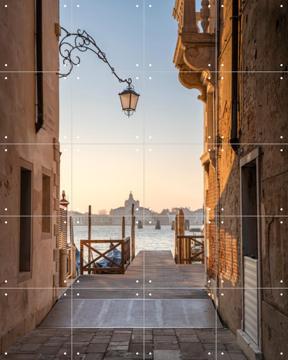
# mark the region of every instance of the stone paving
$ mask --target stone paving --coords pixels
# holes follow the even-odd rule
[[[211,300],[208,296],[205,287],[205,273],[203,264],[184,265],[178,266],[174,262],[171,251],[142,251],[136,257],[124,275],[104,275],[80,276],[75,282],[72,287],[68,288],[39,327],[10,347],[5,355],[1,355],[0,359],[21,360],[48,360],[52,359],[61,360],[113,360],[130,359],[141,360],[145,359],[164,360],[207,360],[211,359],[236,360],[245,360],[244,356],[237,346],[234,335],[228,330],[223,328]],[[107,325],[111,319],[100,322],[101,309],[92,305],[105,300],[106,311],[112,319],[120,317],[117,326]],[[185,317],[177,315],[175,302],[188,304],[182,307],[186,312],[186,318],[197,315],[201,322],[192,321],[188,324],[184,322]],[[136,297],[138,302],[142,307],[140,312],[126,311],[124,304],[134,304]],[[150,325],[149,318],[161,315],[163,319],[161,326],[157,323]],[[86,322],[77,326],[77,312]],[[150,303],[158,305],[157,311],[153,311],[146,305]],[[127,322],[128,316],[139,318],[132,324]],[[166,310],[165,303],[174,304],[174,308]],[[188,305],[195,302],[199,305],[195,308],[191,309]],[[169,318],[173,318],[172,325],[166,325]],[[205,316],[210,318],[210,322],[204,322]],[[74,305],[78,303],[83,306],[79,309]],[[114,304],[110,309],[108,304]]]
[[[29,360],[39,359],[48,360],[52,359],[65,360],[69,359],[86,360],[152,359],[157,360],[207,360],[211,359],[228,360],[244,360],[246,358],[238,347],[236,343],[234,335],[227,329],[216,329],[217,333],[212,329],[91,329],[48,329],[38,328],[20,340],[8,350],[6,355],[2,355],[0,359],[18,360],[22,359]]]

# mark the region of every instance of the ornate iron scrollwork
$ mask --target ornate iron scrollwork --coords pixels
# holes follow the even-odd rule
[[[81,60],[77,52],[83,53],[89,51],[93,52],[96,56],[108,66],[114,75],[120,83],[127,83],[130,88],[132,87],[132,78],[123,79],[119,77],[115,70],[111,65],[107,59],[106,54],[100,49],[95,40],[95,39],[84,30],[77,30],[77,32],[71,33],[64,28],[62,26],[61,29],[64,33],[64,35],[61,40],[59,44],[59,52],[62,59],[63,66],[68,67],[67,72],[58,74],[60,78],[66,77],[70,75],[74,67],[75,66],[79,65]]]

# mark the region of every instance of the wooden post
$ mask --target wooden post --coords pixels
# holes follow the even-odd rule
[[[125,216],[123,216],[122,219],[122,238],[124,241],[125,237]]]
[[[89,205],[88,212],[88,240],[91,240],[91,205]]]
[[[71,215],[69,218],[69,228],[70,238],[70,242],[73,246],[74,244],[74,235],[73,220]]]
[[[175,252],[174,256],[176,264],[177,263],[179,263],[179,239],[177,238],[178,232],[178,214],[176,214],[174,226],[175,238]]]
[[[185,221],[183,209],[180,209],[178,215],[178,235],[183,236],[184,236],[185,232]],[[179,251],[180,262],[181,264],[185,263],[184,259],[186,258],[186,252],[184,244],[184,239],[182,238],[181,237],[179,242],[180,246]]]
[[[88,212],[88,240],[91,240],[91,211],[92,213],[91,209],[91,205],[89,205]],[[89,246],[88,255],[88,259],[89,263],[92,261],[92,255],[90,247]],[[91,267],[89,264],[89,269],[88,273],[90,274],[91,272]]]
[[[125,241],[126,240],[122,239],[121,244],[121,266],[122,270],[121,271],[123,275],[125,272],[125,252],[124,243]]]
[[[131,215],[131,241],[132,251],[131,250],[132,261],[135,257],[135,226],[136,222],[134,212],[134,204],[132,204]]]
[[[83,250],[83,244],[81,240],[80,241],[80,274],[83,275],[83,255],[84,257]]]

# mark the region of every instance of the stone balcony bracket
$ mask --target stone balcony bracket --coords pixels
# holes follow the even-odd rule
[[[217,158],[216,150],[215,149],[211,149],[211,151],[206,151],[201,155],[200,160],[203,167],[206,168],[211,164],[214,168],[216,168]]]
[[[210,70],[203,70],[201,74],[201,78],[202,84],[206,87],[207,93],[212,93],[214,92],[215,82],[215,77],[213,72],[212,75]]]
[[[174,55],[174,64],[180,71],[180,80],[183,85],[189,88],[194,88],[199,89],[202,93],[203,89],[207,87],[209,82],[213,85],[213,76],[215,68],[215,34],[210,30],[209,21],[210,11],[208,7],[209,2],[205,0],[202,0],[202,8],[199,14],[195,9],[195,0],[176,0],[175,7],[173,13],[174,18],[178,21],[178,36],[177,43]],[[203,99],[203,95],[200,95],[200,99]],[[199,21],[201,22],[201,26],[199,25]]]

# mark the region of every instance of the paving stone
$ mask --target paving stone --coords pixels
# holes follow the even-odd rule
[[[46,345],[39,347],[39,353],[44,354],[48,354],[46,355],[53,354],[57,354],[59,350],[61,347],[61,345],[55,346],[44,346]]]
[[[129,348],[129,352],[134,353],[138,352],[139,354],[143,354],[143,352],[148,353],[152,351],[153,350],[153,346],[152,342],[150,343],[145,343],[145,345],[142,343],[134,343],[130,344]]]
[[[179,347],[177,343],[176,344],[163,342],[158,342],[156,343],[155,341],[154,345],[154,349],[157,350],[179,350]]]
[[[87,360],[102,360],[104,357],[104,353],[100,354],[102,353],[89,353],[91,354],[86,354],[84,359]]]
[[[175,335],[175,330],[173,329],[156,329],[152,330],[152,332],[154,336],[157,335],[163,336],[166,335]]]
[[[75,342],[86,342],[84,341],[90,342],[94,336],[94,334],[92,333],[83,333],[81,334],[73,334],[73,340],[75,340]]]
[[[134,358],[137,356],[134,354],[128,353],[125,351],[107,351],[109,352],[105,353],[104,360],[111,360],[128,359]],[[139,357],[138,355],[138,359],[140,360]]]
[[[25,339],[25,343],[28,344],[26,343],[39,344],[43,344],[48,341],[49,341],[50,337],[48,336],[43,336],[39,335],[41,336],[30,336]],[[63,339],[63,337],[59,337],[61,338],[62,341]]]
[[[185,335],[178,336],[179,342],[190,342],[194,343],[196,342],[200,342],[199,337],[198,339],[197,335],[189,335],[185,334]]]
[[[136,343],[145,342],[151,342],[153,340],[153,336],[152,335],[142,336],[136,336],[132,335],[131,340],[131,341]]]
[[[175,336],[164,335],[162,336],[158,335],[160,336],[154,336],[154,342],[164,342],[177,343],[178,341],[177,342],[177,337]]]
[[[194,329],[176,329],[175,331],[177,335],[181,336],[184,335],[196,335],[197,333],[198,332]]]
[[[91,343],[109,343],[111,339],[111,336],[102,336],[98,335],[97,337],[97,335],[93,337],[91,341]]]
[[[87,360],[102,360],[104,357],[104,353],[100,354],[101,353],[89,353],[91,354],[86,354],[84,359]]]
[[[130,341],[123,341],[115,342],[117,341],[112,341],[109,343],[108,350],[121,350],[125,351],[124,350],[128,352],[129,342]]]
[[[213,333],[213,332],[208,332],[199,334],[197,332],[197,335],[201,343],[212,343],[216,341],[216,337],[215,336]]]
[[[54,340],[53,338],[51,339],[47,342],[46,342],[42,345],[55,347],[59,346],[59,347],[64,345],[64,344],[68,343],[68,338],[67,341],[63,339],[61,340]],[[70,338],[69,341],[71,340]]]
[[[202,353],[204,354],[194,356],[190,354],[182,353],[181,354],[181,359],[184,360],[212,360],[216,359],[216,358],[210,355],[210,357],[208,354]],[[220,359],[219,359],[217,360],[222,360]]]
[[[181,358],[181,356],[180,351],[176,350],[154,350],[153,355],[154,356],[154,360],[180,360]]]
[[[223,351],[218,351],[217,354],[216,358],[220,360],[231,360],[231,358],[229,354],[227,353],[229,352]]]
[[[80,352],[80,354],[86,353],[86,350],[89,344],[87,343],[88,344],[84,343],[86,344],[82,343],[83,344],[79,343],[81,344],[73,344],[73,352],[75,353]]]
[[[95,335],[106,336],[112,336],[113,334],[113,330],[107,329],[99,329],[101,330],[97,330]]]
[[[36,344],[32,343],[29,343],[21,345],[20,350],[19,348],[19,352],[21,352],[26,353],[24,352],[33,353],[37,353],[37,350],[39,350],[39,348],[43,345],[40,343],[41,344],[35,343]]]
[[[98,353],[98,352],[100,353],[105,352],[107,348],[107,344],[91,343],[90,343],[87,348],[87,353]]]
[[[114,339],[114,341],[111,339],[112,340],[108,343],[111,345],[128,345],[130,341],[129,340],[125,341],[127,340],[121,341],[115,341]]]
[[[216,343],[214,342],[210,342],[212,343],[203,343],[203,347],[207,350],[215,350],[216,348]],[[227,350],[224,344],[219,344],[218,342],[217,347],[218,348],[216,349],[225,351]]]
[[[218,329],[217,334],[218,335],[216,335],[219,342],[226,343],[235,343],[235,337],[233,333],[230,330],[226,329]]]
[[[111,339],[112,342],[117,341],[129,341],[132,335],[130,334],[113,334],[112,338]]]
[[[233,360],[245,360],[247,359],[246,356],[245,357],[243,353],[229,353],[230,359]]]
[[[201,343],[181,343],[179,344],[181,352],[188,353],[194,356],[203,354],[204,350],[204,348]]]
[[[4,357],[5,356],[1,357],[1,360],[3,359],[8,360],[34,360],[39,359],[39,355],[31,353],[19,354],[9,354],[8,352],[8,355]]]
[[[239,347],[235,341],[234,343],[224,344],[225,348],[229,351],[228,352],[236,353],[240,353],[238,352],[242,353],[241,349]]]

